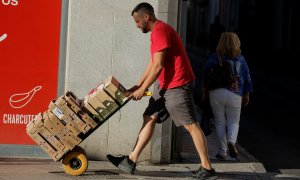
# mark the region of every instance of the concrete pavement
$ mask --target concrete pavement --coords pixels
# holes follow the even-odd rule
[[[118,169],[110,163],[106,161],[90,161],[86,172],[80,176],[73,177],[65,173],[60,162],[55,162],[50,159],[40,159],[20,158],[12,157],[14,158],[4,157],[0,158],[0,179],[11,179],[15,180],[19,179],[26,180],[32,179],[41,180],[55,179],[59,180],[70,179],[175,179],[191,179],[191,170],[195,170],[198,169],[199,165],[197,161],[198,157],[193,154],[188,154],[183,155],[184,161],[179,163],[163,164],[150,164],[143,162],[138,163],[135,175],[128,175]],[[244,149],[241,146],[237,145],[239,152],[239,161],[234,159],[229,159],[226,161],[219,161],[214,158],[216,151],[215,135],[214,133],[207,137],[208,146],[213,168],[215,168],[220,179],[240,179],[257,180],[264,179],[266,180],[271,179],[275,179],[275,175],[266,173],[264,166],[259,162]]]

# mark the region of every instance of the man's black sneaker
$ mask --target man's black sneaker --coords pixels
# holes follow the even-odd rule
[[[218,179],[218,177],[214,169],[208,170],[202,167],[200,167],[197,171],[193,172],[193,178],[196,178],[202,180],[213,180]]]
[[[115,156],[108,154],[107,157],[110,162],[117,167],[123,171],[129,174],[134,174],[135,169],[136,165],[133,161],[128,158],[130,157],[123,155],[125,156]]]
[[[226,160],[226,156],[223,155],[219,153],[218,154],[217,153],[215,157],[219,160],[225,161]]]
[[[229,154],[231,158],[237,158],[238,151],[237,150],[234,144],[232,143],[228,143],[228,148]]]

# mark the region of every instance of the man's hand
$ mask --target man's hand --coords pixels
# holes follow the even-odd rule
[[[131,98],[134,91],[135,91],[141,86],[135,85],[129,89],[127,89],[124,93],[126,97],[130,97]]]
[[[141,88],[138,89],[132,93],[131,98],[132,96],[133,100],[139,100],[144,96],[145,92],[146,91]]]

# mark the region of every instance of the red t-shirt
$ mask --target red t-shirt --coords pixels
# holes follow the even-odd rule
[[[152,63],[153,61],[154,53],[166,49],[166,53],[164,61],[164,66],[161,73],[158,78],[159,84],[162,89],[168,89],[181,86],[190,82],[194,80],[195,78],[191,65],[181,40],[177,32],[169,25],[161,21],[157,21],[153,30],[152,31],[150,39],[151,39],[151,49]]]

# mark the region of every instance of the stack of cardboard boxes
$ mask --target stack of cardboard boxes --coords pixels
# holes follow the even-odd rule
[[[95,88],[82,100],[78,99],[72,92],[68,92],[62,96],[55,100],[51,101],[47,110],[38,114],[26,127],[27,133],[54,161],[58,161],[69,151],[70,151],[103,123],[118,110],[128,101],[126,89],[119,83],[117,79],[110,75],[105,81]]]

